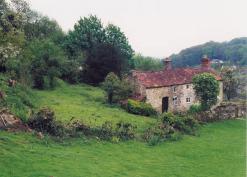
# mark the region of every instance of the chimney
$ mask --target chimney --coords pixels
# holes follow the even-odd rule
[[[170,58],[165,58],[164,60],[163,58],[164,70],[168,70],[172,69],[172,62]]]
[[[203,55],[201,62],[201,68],[206,69],[212,68],[211,67],[211,62],[209,58],[208,59],[207,55]]]

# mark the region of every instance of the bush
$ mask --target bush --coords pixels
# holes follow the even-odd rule
[[[122,100],[125,100],[132,94],[133,88],[132,84],[131,84],[124,79],[122,80],[119,79],[117,75],[116,75],[112,72],[106,76],[106,77],[103,83],[101,84],[103,89],[105,90],[107,96],[107,100],[109,104],[116,103]]]
[[[62,68],[62,74],[61,78],[71,84],[75,84],[80,82],[82,75],[82,71],[80,69],[80,63],[78,61],[74,60],[68,60],[64,62]]]
[[[130,113],[140,115],[146,116],[150,116],[157,115],[157,113],[150,104],[149,104],[142,102],[137,101],[130,99],[129,98],[127,104],[124,108]]]
[[[158,144],[160,142],[167,140],[175,141],[181,139],[183,133],[186,134],[195,134],[195,132],[199,126],[198,122],[194,119],[191,117],[179,115],[175,115],[171,113],[165,113],[161,115],[161,118],[159,123],[155,126],[148,128],[145,132],[143,138],[148,144],[153,146],[154,145]]]
[[[116,124],[116,130],[115,128],[116,133],[116,136],[120,138],[122,140],[126,140],[133,139],[135,136],[135,132],[136,126],[134,126],[130,123],[129,123],[120,122]]]
[[[169,126],[173,127],[174,129],[184,133],[192,134],[198,128],[199,124],[193,117],[186,115],[175,115],[171,113],[165,113],[161,115],[161,119],[163,124]]]
[[[78,121],[71,122],[69,126],[73,133],[71,133],[73,137],[74,136],[78,135],[79,132],[83,133],[83,135],[87,136],[91,136],[96,137],[102,140],[112,141],[113,142],[117,142],[120,140],[129,140],[134,138],[135,136],[135,131],[136,127],[129,123],[119,122],[115,125],[112,122],[108,121],[107,121],[100,126],[92,127],[90,127]]]
[[[42,109],[32,116],[28,122],[29,127],[39,132],[45,133],[49,134],[53,136],[64,136],[66,131],[65,127],[63,126],[61,122],[56,121],[55,118],[54,112],[47,108],[44,108]]]
[[[202,109],[201,105],[197,104],[192,104],[194,105],[191,105],[188,111],[189,114],[195,114],[200,112],[204,110]]]

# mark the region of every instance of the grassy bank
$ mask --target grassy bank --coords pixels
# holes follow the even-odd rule
[[[95,140],[75,139],[71,139],[60,143],[47,138],[40,140],[30,134],[23,133],[19,134],[0,132],[0,176],[5,177],[21,177],[25,176],[40,177],[46,176],[63,177],[74,176],[72,177],[87,176],[148,176],[189,177],[193,176],[202,177],[245,177],[245,160],[246,156],[245,151],[245,142],[246,138],[245,133],[246,128],[244,120],[227,121],[212,123],[204,126],[200,131],[200,137],[186,136],[180,141],[174,142],[166,142],[154,147],[150,147],[143,143],[131,141],[117,144],[113,144],[108,142],[99,142]]]
[[[69,85],[63,82],[60,82],[60,86],[54,90],[38,91],[34,91],[35,95],[39,98],[37,102],[39,108],[42,107],[49,107],[54,110],[58,119],[63,121],[67,121],[73,118],[83,120],[86,124],[95,125],[100,125],[106,121],[111,121],[115,123],[120,121],[129,122],[137,126],[138,130],[141,131],[151,124],[155,123],[155,119],[147,117],[134,115],[128,113],[122,109],[116,106],[111,106],[105,103],[105,98],[103,90],[97,87],[93,87],[88,85]]]

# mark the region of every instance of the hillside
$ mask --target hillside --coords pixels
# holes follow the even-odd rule
[[[68,121],[72,118],[82,120],[84,123],[92,125],[100,125],[106,121],[111,121],[114,123],[121,121],[128,122],[132,123],[137,126],[138,130],[142,130],[149,125],[155,122],[154,118],[147,117],[134,115],[128,113],[122,109],[116,106],[111,106],[105,103],[105,96],[103,90],[97,87],[90,86],[85,84],[75,85],[70,85],[61,81],[60,82],[60,86],[53,90],[40,91],[38,90],[34,91],[34,94],[38,97],[37,102],[37,108],[48,107],[55,111],[57,119],[64,121]]]
[[[228,177],[243,177],[245,173],[245,121],[241,120],[228,121],[208,124],[200,131],[200,137],[192,136],[186,136],[184,139],[177,142],[167,142],[154,147],[150,147],[143,143],[132,141],[116,144],[108,142],[102,142],[94,140],[79,139],[71,139],[61,142],[57,142],[48,137],[41,141],[31,134],[22,133],[17,134],[0,131],[0,176],[7,177],[12,176],[17,177],[30,176],[34,177],[43,176],[65,177],[94,176],[145,176],[149,177],[154,176],[178,176],[189,177],[193,176],[202,177],[208,176],[213,177],[217,177],[221,176]]]
[[[199,64],[200,64],[200,60],[202,56],[206,54],[209,57],[213,59],[220,59],[226,62],[230,62],[236,64],[242,65],[246,65],[247,63],[247,37],[242,37],[240,38],[235,38],[228,42],[222,42],[222,43],[211,41],[204,44],[195,46],[182,50],[180,53],[171,55],[170,57],[171,57],[173,61],[173,65],[178,67],[187,66],[195,66]]]

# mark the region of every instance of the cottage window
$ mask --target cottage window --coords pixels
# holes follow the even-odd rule
[[[189,89],[189,85],[186,85],[186,88]]]
[[[187,97],[186,100],[187,103],[190,103],[191,102],[190,97]]]
[[[173,87],[173,92],[176,92],[176,86]]]
[[[177,105],[177,96],[174,96],[173,99],[173,104],[176,105]]]

